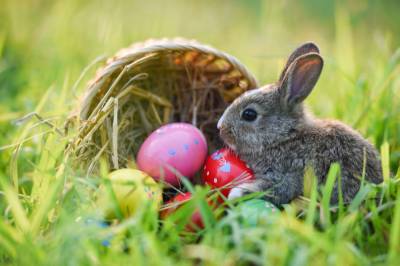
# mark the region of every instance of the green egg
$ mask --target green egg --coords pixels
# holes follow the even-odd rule
[[[239,213],[242,219],[244,224],[247,224],[251,226],[255,226],[259,224],[268,222],[269,219],[279,213],[279,209],[276,206],[269,202],[261,199],[252,199],[240,203],[234,210]]]

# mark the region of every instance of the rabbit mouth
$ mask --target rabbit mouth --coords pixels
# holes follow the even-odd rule
[[[227,148],[229,148],[234,151],[236,152],[237,150],[236,146],[233,144],[232,144],[225,142],[225,145],[229,147]]]
[[[220,136],[223,141],[230,149],[235,150],[236,150],[235,140],[232,134],[231,130],[225,128],[221,128],[220,131]]]

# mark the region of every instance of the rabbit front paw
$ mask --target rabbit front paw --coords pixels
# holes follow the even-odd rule
[[[258,191],[258,187],[256,183],[246,183],[242,184],[232,188],[228,196],[228,200],[233,200],[242,197],[247,194]]]
[[[229,201],[230,200],[233,200],[241,197],[244,196],[244,190],[238,187],[233,187],[235,188],[232,188],[228,196]]]

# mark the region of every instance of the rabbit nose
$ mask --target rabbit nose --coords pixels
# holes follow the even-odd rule
[[[217,125],[217,129],[219,129],[219,131],[222,127],[222,124],[225,116],[225,112],[220,118],[218,121]]]
[[[217,126],[217,130],[218,128],[220,130],[222,126],[223,116],[218,120]]]

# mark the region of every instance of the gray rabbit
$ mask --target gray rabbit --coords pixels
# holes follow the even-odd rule
[[[303,194],[303,180],[306,167],[312,167],[320,185],[325,183],[326,177],[331,164],[335,162],[339,163],[341,167],[341,189],[344,201],[349,202],[355,196],[360,186],[361,177],[365,172],[365,179],[370,182],[377,183],[382,182],[381,166],[378,153],[374,147],[357,132],[348,126],[340,122],[332,120],[323,120],[315,118],[306,110],[302,103],[312,90],[319,78],[323,65],[323,60],[316,45],[312,43],[305,43],[291,54],[277,83],[268,85],[261,88],[248,91],[235,100],[225,111],[218,123],[221,137],[227,146],[231,148],[255,171],[255,181],[243,184],[231,190],[229,198],[235,198],[250,192],[265,192],[265,198],[278,205],[287,203],[298,196]],[[339,196],[339,188],[336,181],[332,194],[331,203],[337,203]]]

